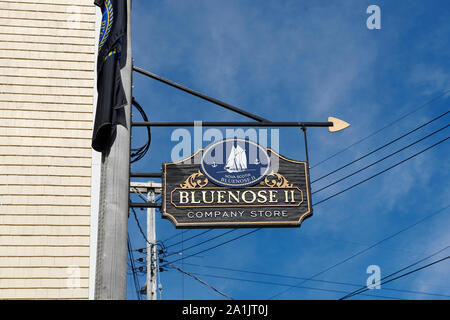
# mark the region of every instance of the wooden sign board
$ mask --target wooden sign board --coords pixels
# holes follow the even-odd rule
[[[306,162],[287,159],[269,148],[265,149],[250,141],[239,139],[223,140],[205,149],[201,149],[186,159],[176,162],[163,163],[163,195],[162,212],[163,218],[167,218],[178,228],[221,228],[260,227],[299,227],[303,220],[312,215],[309,180]],[[201,158],[200,163],[192,163],[194,159],[198,159],[200,154]],[[214,158],[214,154],[221,154]],[[257,151],[252,153],[252,148]]]

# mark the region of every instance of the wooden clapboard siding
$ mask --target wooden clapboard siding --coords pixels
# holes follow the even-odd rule
[[[0,0],[0,299],[88,299],[89,279],[91,167],[91,134],[93,117],[95,30],[95,7],[92,0]]]

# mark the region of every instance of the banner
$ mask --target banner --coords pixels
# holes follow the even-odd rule
[[[127,44],[127,0],[95,0],[95,4],[101,8],[102,12],[102,21],[99,40],[99,44],[97,64],[97,85],[98,97],[93,131],[92,144],[92,148],[99,152],[104,152],[108,150],[113,143],[115,130],[117,124],[126,125],[124,107],[127,103],[126,95],[123,88],[120,71],[124,66],[126,62]]]

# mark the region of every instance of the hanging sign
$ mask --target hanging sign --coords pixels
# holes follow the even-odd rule
[[[284,157],[269,148],[265,148],[249,140],[235,138],[218,141],[182,160],[163,164],[163,195],[162,212],[163,218],[169,219],[178,228],[213,228],[220,227],[227,228],[250,227],[299,227],[302,221],[312,215],[309,180],[306,162],[293,160]]]

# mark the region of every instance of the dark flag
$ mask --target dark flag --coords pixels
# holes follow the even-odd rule
[[[120,71],[124,66],[126,62],[127,46],[127,0],[94,0],[95,5],[99,6],[102,11],[102,21],[100,33],[97,66],[97,84],[98,98],[92,138],[92,148],[97,151],[103,152],[109,149],[113,142],[117,123],[126,126],[124,107],[127,103],[125,92],[122,83]]]

